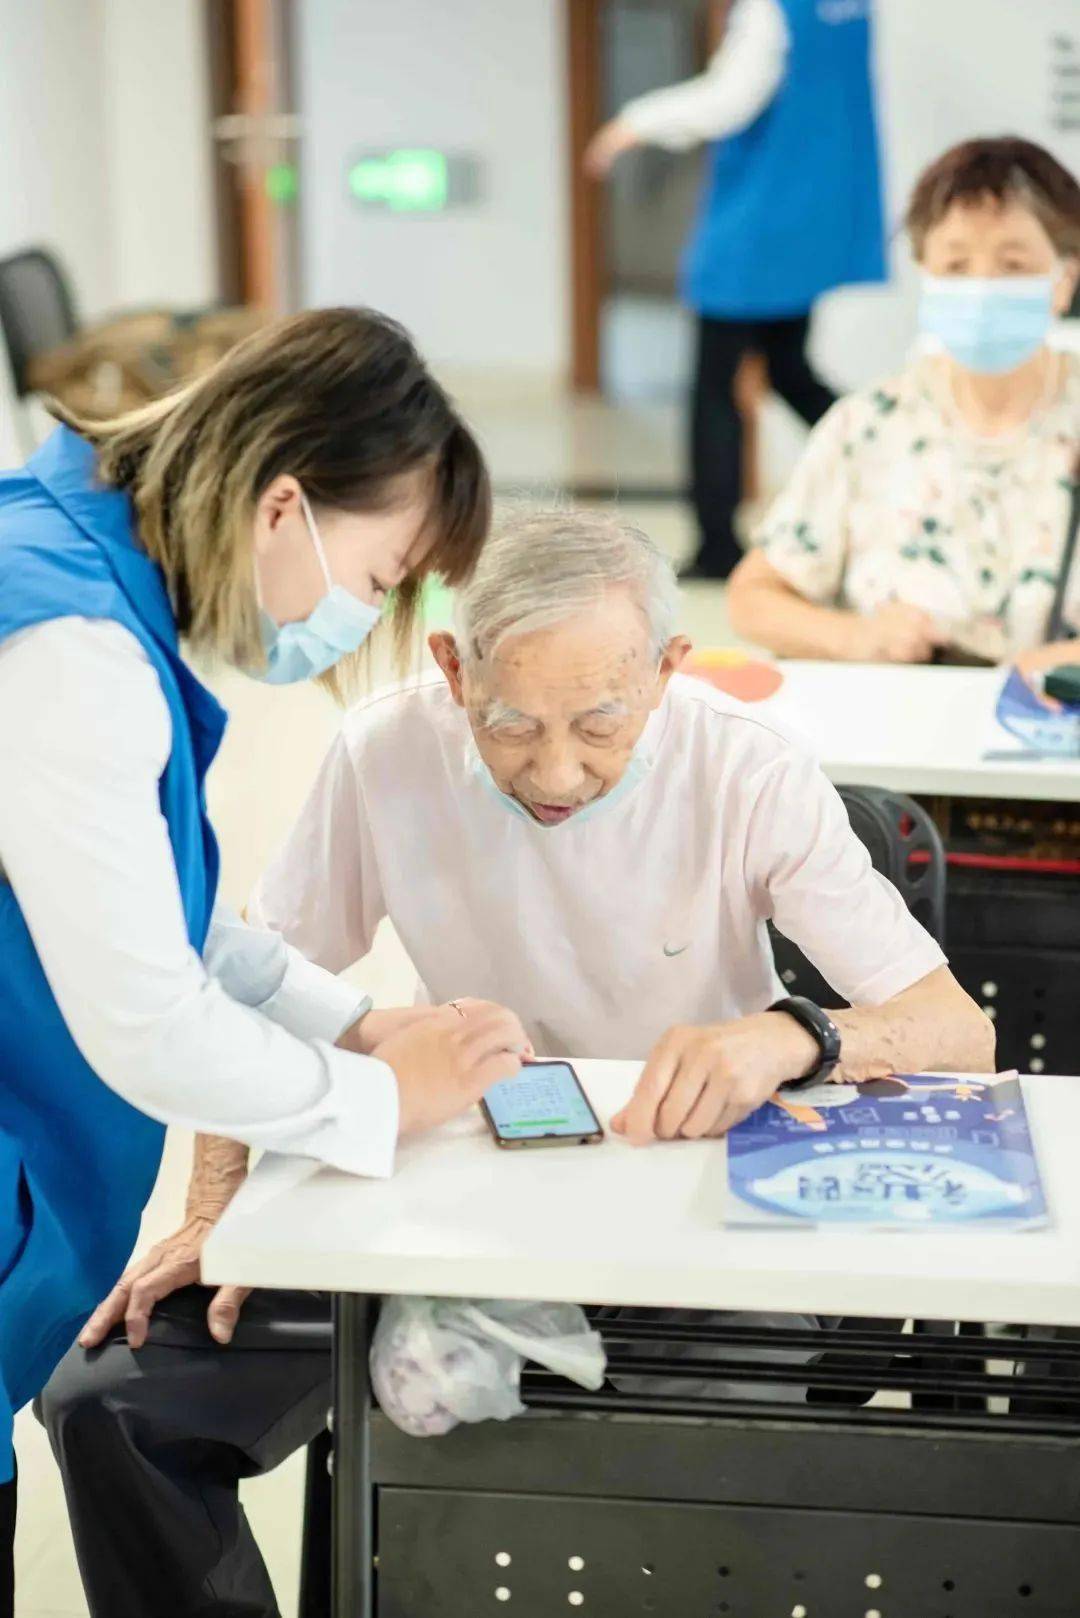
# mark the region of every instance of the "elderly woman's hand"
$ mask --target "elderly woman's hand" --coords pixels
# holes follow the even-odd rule
[[[1080,665],[1080,640],[1051,642],[1022,652],[1016,658],[1016,666],[1023,677],[1030,683],[1033,676],[1063,665]]]
[[[1068,641],[1050,642],[1038,647],[1031,648],[1019,654],[1015,661],[1018,672],[1047,708],[1057,712],[1062,710],[1062,703],[1043,692],[1039,676],[1059,666],[1070,664],[1080,664],[1080,641]]]
[[[852,626],[848,660],[862,662],[924,663],[930,661],[936,648],[945,643],[947,637],[927,611],[907,603],[893,600],[885,603],[872,614],[857,618]]]

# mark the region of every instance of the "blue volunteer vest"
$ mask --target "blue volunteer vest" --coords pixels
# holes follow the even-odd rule
[[[780,0],[791,38],[784,79],[774,100],[745,130],[714,144],[697,218],[682,262],[681,287],[687,305],[703,315],[731,319],[785,318],[805,314],[821,294],[843,284],[879,282],[886,278],[883,213],[871,67],[870,0]]]
[[[10,882],[0,878],[0,1482],[11,1475],[11,1415],[39,1391],[91,1312],[114,1283],[129,1257],[160,1162],[164,1128],[118,1097],[82,1058],[60,1014]],[[190,942],[201,953],[209,925],[218,875],[217,846],[205,813],[204,778],[223,734],[226,715],[180,659],[175,623],[161,572],[138,546],[131,503],[124,493],[95,485],[93,451],[75,434],[61,427],[22,471],[0,475],[0,641],[41,622],[74,614],[121,623],[142,645],[159,679],[170,713],[173,747],[160,781],[160,804],[170,835]]]

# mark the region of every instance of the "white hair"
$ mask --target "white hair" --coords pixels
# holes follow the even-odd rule
[[[483,549],[472,579],[456,595],[455,623],[460,653],[465,660],[491,655],[505,639],[547,628],[590,611],[612,589],[630,590],[641,609],[647,627],[651,653],[659,658],[675,632],[679,592],[671,563],[640,529],[602,512],[569,510],[536,512],[509,519]]]

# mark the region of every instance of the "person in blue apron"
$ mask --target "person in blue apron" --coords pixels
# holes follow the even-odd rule
[[[742,430],[735,399],[735,372],[748,351],[765,356],[771,385],[809,425],[819,421],[836,397],[811,368],[805,353],[813,304],[836,286],[885,280],[884,228],[871,58],[870,0],[734,0],[718,47],[703,76],[635,99],[596,134],[586,154],[586,167],[595,178],[604,175],[620,153],[646,142],[677,150],[712,141],[705,186],[680,273],[681,293],[699,321],[691,413],[691,478],[700,537],[697,555],[682,577],[725,579],[743,554],[733,526],[741,492]]]
[[[394,591],[394,625],[405,645],[426,572],[457,582],[468,576],[489,527],[490,485],[478,447],[400,326],[367,310],[312,311],[260,331],[184,391],[109,424],[64,423],[22,470],[0,476],[0,1497],[0,1612],[10,1613],[14,1516],[13,1413],[35,1396],[128,1259],[158,1168],[166,1123],[209,1130],[261,1147],[307,1155],[357,1175],[389,1175],[397,1138],[462,1112],[495,1080],[516,1071],[526,1038],[512,1014],[481,1003],[388,1012],[216,904],[219,853],[205,810],[204,781],[223,734],[225,714],[182,659],[178,638],[276,685],[320,675],[344,683],[350,662]]]

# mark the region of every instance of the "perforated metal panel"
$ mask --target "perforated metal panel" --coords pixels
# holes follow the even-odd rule
[[[550,1618],[581,1611],[584,1618],[629,1618],[638,1614],[674,1618],[1030,1618],[1074,1618],[1080,1608],[1080,1532],[1069,1527],[881,1514],[397,1489],[380,1490],[378,1618],[480,1618],[505,1612],[515,1618]]]

